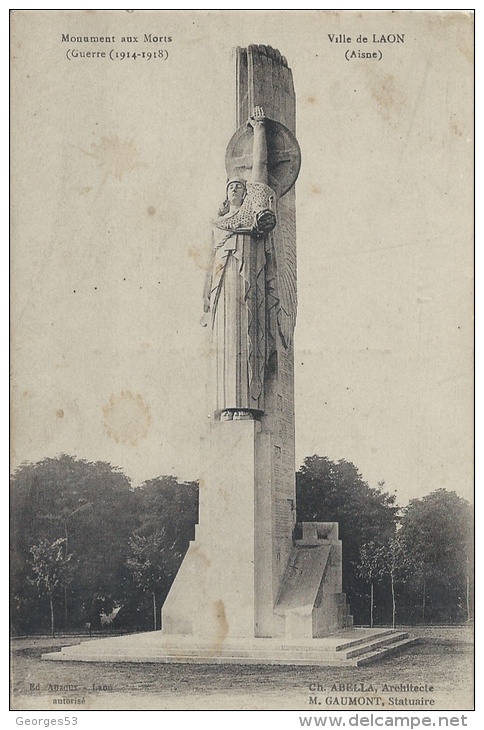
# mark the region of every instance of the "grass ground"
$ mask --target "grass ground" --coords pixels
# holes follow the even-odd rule
[[[410,630],[411,635],[420,637],[422,642],[404,653],[368,667],[356,668],[269,666],[227,666],[160,664],[51,662],[41,661],[41,654],[87,639],[34,637],[14,639],[12,643],[11,709],[73,711],[99,709],[282,709],[302,710],[311,713],[332,710],[409,710],[469,710],[473,708],[473,638],[471,629],[462,627],[426,627]],[[399,704],[417,699],[427,701],[426,705]],[[408,684],[428,689],[408,692]],[[400,689],[387,691],[385,685],[399,685]]]

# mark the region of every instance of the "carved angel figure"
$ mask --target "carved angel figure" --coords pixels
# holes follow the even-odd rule
[[[272,233],[277,221],[276,194],[268,184],[268,157],[266,127],[266,118],[261,107],[256,107],[249,123],[253,130],[252,167],[251,179],[236,178],[227,181],[226,196],[216,219],[212,221],[212,259],[207,275],[204,293],[204,313],[203,324],[211,324],[214,353],[215,414],[222,420],[242,420],[260,416],[264,410],[264,384],[266,367],[274,348],[276,334],[274,330],[279,313],[283,313],[277,289],[277,260]]]

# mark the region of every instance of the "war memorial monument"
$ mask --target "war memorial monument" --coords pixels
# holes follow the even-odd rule
[[[297,307],[295,186],[302,159],[296,136],[296,104],[291,70],[280,52],[268,46],[253,46],[235,49],[236,130],[228,144],[225,159],[228,186],[221,193],[221,206],[212,223],[211,259],[204,289],[202,322],[211,338],[211,362],[208,389],[211,416],[204,444],[207,469],[200,483],[200,513],[195,535],[162,608],[162,631],[90,641],[43,656],[49,660],[352,665],[364,664],[408,644],[407,634],[389,630],[352,628],[352,618],[342,588],[342,547],[336,522],[296,524],[295,483],[294,358],[293,341]]]

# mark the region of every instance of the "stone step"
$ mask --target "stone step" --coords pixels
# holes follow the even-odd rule
[[[54,661],[177,663],[212,664],[246,664],[340,666],[362,666],[378,660],[389,654],[414,644],[416,640],[408,639],[408,635],[401,633],[388,635],[369,639],[355,648],[345,651],[338,644],[338,651],[334,647],[316,648],[289,646],[282,648],[249,646],[246,650],[236,646],[224,647],[217,651],[196,647],[187,648],[180,646],[178,652],[174,646],[169,650],[161,646],[102,646],[89,646],[90,642],[86,642],[82,645],[67,647],[62,651],[43,655],[43,659]],[[348,643],[354,646],[353,642]]]
[[[355,648],[345,652],[346,658],[351,658],[359,656],[368,652],[369,648],[376,650],[381,647],[388,646],[408,638],[408,633],[403,632],[396,634],[390,635],[380,638],[374,639],[370,642],[366,642]]]
[[[216,652],[205,649],[195,649],[188,651],[186,655],[202,657],[218,656],[222,658],[236,656],[241,658],[248,657],[265,659],[270,658],[285,659],[296,659],[304,656],[308,659],[320,660],[333,658],[335,661],[349,659],[366,654],[370,651],[376,651],[380,648],[392,645],[409,637],[405,632],[397,635],[392,635],[377,639],[368,640],[359,644],[356,648],[346,650],[341,646],[336,650],[331,648],[305,647],[296,647],[268,648],[248,647],[247,649],[224,647]],[[185,654],[182,649],[178,652],[174,650],[171,655]],[[152,651],[155,655],[161,652]]]
[[[396,636],[401,635],[401,631],[390,629],[381,629],[355,628],[319,638],[298,638],[294,639],[278,638],[258,638],[252,639],[229,637],[224,639],[194,638],[190,636],[165,635],[160,631],[154,631],[137,634],[90,639],[78,644],[62,646],[63,651],[91,651],[97,648],[104,650],[112,648],[122,652],[128,647],[135,647],[137,651],[190,651],[194,650],[214,652],[223,649],[234,651],[252,650],[273,651],[313,650],[318,651],[339,651],[350,648],[391,635]]]
[[[95,655],[100,656],[115,654],[122,656],[126,654],[143,654],[149,656],[194,656],[205,657],[216,656],[221,657],[228,656],[293,657],[303,655],[316,658],[323,656],[328,657],[340,653],[340,658],[349,658],[368,651],[370,647],[375,647],[405,638],[406,634],[401,633],[388,635],[386,631],[384,636],[362,639],[357,642],[348,641],[346,645],[339,644],[335,646],[323,641],[319,646],[314,644],[310,645],[296,644],[289,645],[269,644],[240,644],[226,643],[219,647],[213,645],[195,646],[188,644],[154,644],[141,646],[117,645],[113,642],[102,642],[102,648],[98,642],[86,642],[79,646],[64,647],[61,651],[66,657],[76,655]]]
[[[293,658],[288,657],[280,658],[273,658],[228,656],[220,657],[182,656],[172,657],[166,656],[126,655],[122,657],[114,654],[107,654],[100,656],[75,655],[63,656],[59,652],[57,656],[45,655],[41,658],[53,661],[65,661],[118,663],[175,664],[222,665],[230,664],[247,665],[264,665],[315,666],[355,666],[355,660],[347,660],[343,658],[335,658],[333,654],[330,658],[321,659]]]
[[[190,655],[173,657],[169,656],[125,655],[121,657],[115,654],[105,654],[97,656],[77,655],[63,655],[59,652],[56,656],[46,655],[42,658],[54,661],[72,661],[85,662],[116,663],[179,664],[218,665],[230,664],[247,665],[272,665],[307,666],[358,667],[374,663],[391,654],[404,649],[415,643],[411,640],[404,640],[393,647],[382,648],[366,655],[349,659],[339,656],[331,655],[326,657],[310,658],[304,655],[297,657],[269,657],[229,656],[207,657]]]
[[[373,641],[388,637],[400,638],[404,636],[403,632],[393,629],[374,629],[356,628],[349,631],[339,632],[325,637],[308,639],[303,637],[295,639],[259,638],[253,640],[230,638],[220,641],[220,645],[216,650],[225,651],[284,651],[303,650],[309,652],[332,651],[343,651],[366,644]],[[194,648],[192,637],[174,637],[170,642],[170,636],[163,636],[163,641],[159,638],[147,641],[147,648],[161,648],[175,651],[192,650],[213,652],[217,642],[198,639]],[[150,636],[150,633],[142,636]]]
[[[392,644],[374,651],[372,651],[365,655],[356,658],[355,666],[365,666],[376,662],[386,657],[404,650],[421,642],[419,638],[406,638]]]
[[[349,648],[354,647],[365,644],[369,641],[374,640],[372,636],[364,635],[364,636],[352,639],[347,639],[340,643],[335,646],[335,651],[343,651]],[[379,639],[383,637],[392,636],[396,636],[396,631],[393,629],[386,630],[379,630],[379,632],[374,638]],[[354,629],[353,634],[357,633],[359,629]]]

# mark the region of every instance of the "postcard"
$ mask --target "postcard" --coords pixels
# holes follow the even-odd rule
[[[474,39],[472,11],[216,10],[20,10],[11,12],[12,206],[11,291],[11,573],[12,709],[74,712],[102,709],[299,710],[308,725],[314,715],[403,711],[425,713],[473,710],[473,167]]]

